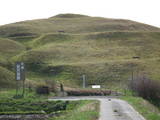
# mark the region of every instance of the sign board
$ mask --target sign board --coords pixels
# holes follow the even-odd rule
[[[92,88],[97,89],[101,88],[101,86],[99,85],[92,85]]]
[[[17,62],[16,65],[16,80],[25,80],[25,66],[23,62]]]

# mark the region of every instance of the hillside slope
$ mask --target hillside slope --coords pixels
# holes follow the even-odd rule
[[[87,84],[102,84],[108,87],[113,86],[125,86],[127,82],[131,77],[132,70],[134,69],[135,73],[135,78],[138,74],[147,73],[154,79],[160,79],[159,71],[160,72],[159,66],[160,58],[160,29],[152,26],[128,20],[118,19],[110,19],[73,14],[62,14],[46,19],[26,21],[0,26],[0,65],[12,71],[13,65],[15,61],[24,61],[27,65],[27,80],[42,80],[50,79],[59,81],[69,86],[75,86],[83,84],[81,76],[85,74],[87,78]],[[132,59],[133,56],[140,56],[139,60]],[[1,81],[4,79],[3,75],[0,79]],[[5,44],[5,50],[3,48]],[[7,60],[7,62],[3,62]]]

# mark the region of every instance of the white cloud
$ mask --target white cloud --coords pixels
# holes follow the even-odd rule
[[[4,24],[11,23],[19,21],[32,19],[45,18],[61,13],[71,13],[84,14],[94,16],[98,16],[112,18],[118,18],[129,19],[149,24],[154,25],[160,27],[160,16],[158,12],[160,11],[159,2],[160,4],[159,0],[0,0],[0,25]]]

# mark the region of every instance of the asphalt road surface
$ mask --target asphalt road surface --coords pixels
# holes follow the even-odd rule
[[[71,101],[78,100],[99,100],[100,102],[100,116],[99,120],[145,120],[143,116],[142,116],[130,105],[125,101],[121,100],[117,98],[111,97],[100,97],[94,96],[96,97],[57,97],[49,99],[50,100],[67,100]]]

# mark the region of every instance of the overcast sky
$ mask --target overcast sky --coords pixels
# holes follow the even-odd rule
[[[37,19],[42,18],[46,18],[62,13],[70,13],[83,14],[92,16],[96,16],[110,18],[117,18],[128,19],[133,20],[152,25],[159,27],[160,27],[160,0],[0,0],[0,25],[16,22],[26,20]]]

